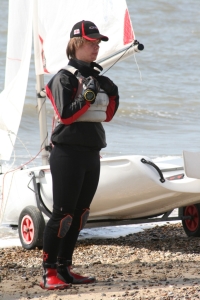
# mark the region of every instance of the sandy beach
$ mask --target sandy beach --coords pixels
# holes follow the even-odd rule
[[[185,234],[180,223],[159,226],[126,236],[113,239],[91,239],[78,241],[74,257],[74,271],[84,274],[96,275],[97,282],[89,285],[73,285],[69,289],[61,291],[50,291],[42,290],[39,285],[43,271],[41,266],[42,260],[42,250],[36,249],[29,251],[20,247],[6,248],[0,249],[0,300],[23,300],[27,299],[66,300],[78,299],[83,300],[103,300],[110,299],[114,300],[149,299],[200,299],[200,238],[188,238]]]

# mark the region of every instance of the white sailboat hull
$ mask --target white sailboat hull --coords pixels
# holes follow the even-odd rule
[[[97,222],[101,220],[118,220],[144,218],[162,214],[176,208],[192,205],[200,202],[200,180],[189,178],[185,175],[182,179],[174,180],[167,179],[162,183],[160,180],[160,176],[156,169],[150,165],[141,163],[142,156],[136,156],[123,156],[101,159],[101,172],[99,185],[91,206],[89,221]],[[34,173],[37,174],[42,170],[44,177],[35,179],[40,183],[40,189],[41,197],[46,207],[51,211],[53,202],[52,193],[52,181],[49,166],[43,166],[29,169],[19,170],[0,176],[0,183],[3,194],[3,199],[1,199],[1,223],[9,225],[17,225],[20,214],[25,207],[32,205],[37,207],[37,203],[33,183],[30,174]],[[161,170],[165,178],[184,173],[182,158],[163,159],[158,161],[154,161]],[[147,157],[143,157],[148,161],[154,162]],[[45,220],[49,219],[45,216]]]

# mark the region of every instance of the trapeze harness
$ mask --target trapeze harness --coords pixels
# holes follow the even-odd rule
[[[97,95],[94,103],[90,105],[89,109],[75,121],[78,122],[102,122],[106,120],[106,113],[107,107],[109,103],[109,98],[107,94],[106,94],[104,90],[100,89],[99,93]],[[67,66],[62,69],[64,69],[70,72],[74,75],[76,76],[78,69],[75,68],[71,66],[67,65]],[[77,95],[78,96],[77,94],[75,97],[75,99]]]

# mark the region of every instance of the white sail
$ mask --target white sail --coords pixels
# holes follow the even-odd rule
[[[32,33],[32,20],[33,0],[10,0],[9,5],[8,39],[7,46],[6,65],[5,88],[0,95],[0,160],[9,160],[12,152],[19,126],[23,109],[29,71],[31,53]]]
[[[101,33],[109,37],[109,41],[101,43],[98,57],[98,61],[102,61],[124,50],[133,43],[135,38],[127,7],[125,0],[115,1],[117,0],[87,0],[83,1],[65,0],[42,0],[38,1],[39,13],[39,33],[43,51],[43,57],[45,65],[43,70],[48,73],[54,73],[67,64],[66,48],[70,35],[71,29],[75,23],[85,19],[93,22],[97,25]],[[102,65],[108,67],[109,65],[109,59],[107,59],[107,63],[102,63]]]
[[[6,65],[5,88],[0,95],[0,160],[9,160],[13,149],[21,118],[26,92],[32,45],[32,30],[34,30],[34,48],[36,75],[47,73],[53,74],[68,63],[66,55],[66,48],[70,35],[71,29],[76,22],[83,20],[89,20],[94,22],[102,33],[109,37],[109,41],[101,43],[98,61],[104,67],[108,67],[115,62],[125,52],[123,59],[134,52],[133,46],[129,52],[125,50],[132,44],[135,38],[127,7],[125,0],[87,0],[83,1],[65,0],[9,0],[9,7],[8,41],[7,48]],[[47,136],[45,132],[42,136]]]
[[[34,33],[34,48],[38,99],[42,101],[38,106],[40,111],[39,118],[44,115],[40,113],[44,108],[44,99],[40,91],[44,86],[43,81],[44,73],[55,73],[67,64],[66,48],[70,35],[70,30],[75,23],[84,19],[92,21],[96,24],[101,33],[109,37],[109,42],[102,42],[98,59],[105,68],[109,67],[123,55],[123,59],[134,53],[133,43],[135,38],[125,0],[13,0],[9,0],[9,11],[8,44],[6,63],[6,82],[4,91],[0,95],[0,159],[9,159],[18,129],[21,117],[26,91],[32,45],[32,29]],[[164,216],[164,222],[173,209],[192,205],[199,202],[199,196],[200,190],[199,179],[185,177],[182,160],[163,158],[159,161],[154,161],[145,156],[134,155],[107,158],[101,159],[101,171],[98,189],[92,202],[88,225],[93,227],[107,225],[125,224],[136,222],[147,219],[160,214]],[[27,207],[38,207],[42,212],[47,213],[52,210],[53,199],[52,190],[52,179],[49,165],[36,167],[12,170],[8,173],[0,174],[0,223],[12,225],[18,225],[23,238],[27,234],[21,231],[25,221],[20,220],[20,215],[26,207],[26,217],[30,217],[36,221],[36,214],[27,213]],[[199,172],[195,172],[195,162],[199,157],[198,153],[191,166],[187,167],[188,175],[199,177]],[[26,245],[25,238],[22,243],[27,249],[40,245],[32,243],[40,239],[35,234],[33,240],[28,240]],[[194,236],[194,228],[185,222],[188,231]],[[181,213],[178,219],[184,220]],[[46,141],[44,133],[42,141]],[[35,226],[31,221],[32,230]],[[192,212],[190,220],[194,219]]]

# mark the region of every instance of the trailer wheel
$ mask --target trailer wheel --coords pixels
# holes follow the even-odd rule
[[[183,207],[183,216],[191,216],[192,218],[190,219],[182,220],[182,224],[185,232],[189,237],[200,237],[200,204],[196,204],[192,205],[188,205],[190,206]]]
[[[45,226],[45,222],[42,214],[38,208],[34,206],[26,206],[22,211],[19,217],[18,225],[19,235],[20,240],[23,247],[24,248],[28,250],[35,248],[35,247],[42,248],[43,240],[43,234]]]

